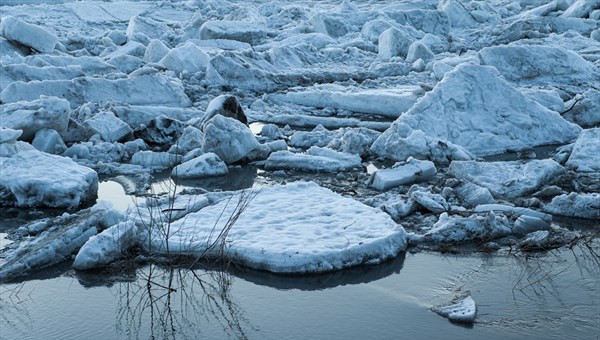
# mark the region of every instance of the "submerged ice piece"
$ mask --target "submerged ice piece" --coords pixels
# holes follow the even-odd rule
[[[457,322],[466,323],[473,323],[475,319],[476,315],[476,305],[474,299],[469,295],[467,295],[453,300],[449,305],[443,306],[438,306],[431,309],[438,314],[448,318],[449,320]]]

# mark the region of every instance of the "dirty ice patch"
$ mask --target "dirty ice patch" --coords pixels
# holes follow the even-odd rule
[[[73,209],[84,203],[89,202],[97,197],[98,183],[98,175],[94,170],[80,165],[69,158],[48,154],[35,150],[19,152],[9,158],[0,159],[0,167],[2,171],[0,178],[0,206],[35,207],[41,206],[48,207]]]
[[[566,165],[574,168],[579,172],[600,172],[600,128],[595,128],[582,131],[582,132],[574,145],[572,153],[566,163]]]
[[[312,182],[297,182],[285,185],[261,189],[249,203],[229,232],[226,239],[225,254],[235,262],[252,268],[284,273],[326,272],[363,264],[376,264],[395,256],[406,247],[406,232],[381,210],[369,207],[355,200],[343,197]],[[169,237],[169,249],[171,253],[197,255],[205,252],[209,243],[213,242],[233,212],[240,194],[238,193],[230,200],[224,200],[217,204],[203,209],[171,224],[171,230],[177,231]],[[153,249],[164,249],[162,238],[152,238]],[[217,255],[214,250],[209,255]]]
[[[554,197],[551,202],[543,207],[543,210],[549,213],[557,215],[567,216],[600,220],[600,193],[577,193],[574,192]]]
[[[488,189],[495,198],[515,198],[525,195],[534,191],[564,172],[564,168],[553,160],[548,159],[544,160],[534,160],[527,162],[518,161],[508,162],[487,162],[465,161],[453,161],[448,168],[451,174],[460,179],[466,180]]]
[[[404,123],[416,130],[422,130],[425,134],[458,144],[477,156],[482,156],[502,153],[508,150],[519,150],[536,146],[567,142],[576,138],[581,130],[577,125],[568,122],[557,113],[550,110],[533,101],[502,79],[497,70],[492,67],[469,64],[461,64],[452,71],[446,74],[440,82],[407,112],[397,119],[393,126]],[[393,127],[382,134],[379,139],[386,141],[404,137]],[[375,145],[380,144],[376,140]]]

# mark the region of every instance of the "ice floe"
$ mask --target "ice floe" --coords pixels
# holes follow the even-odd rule
[[[30,101],[24,101],[0,105],[0,126],[23,131],[21,138],[25,140],[32,140],[38,130],[45,129],[52,129],[64,134],[66,132],[71,111],[68,101],[55,97],[43,97]]]
[[[11,16],[3,16],[0,26],[1,35],[5,38],[9,40],[15,41],[21,44],[29,47],[40,52],[47,53],[53,52],[58,42],[57,36],[46,28],[28,23]]]
[[[98,175],[94,170],[78,164],[66,157],[52,155],[35,150],[18,152],[10,157],[0,159],[0,165],[2,169],[2,176],[0,176],[0,204],[4,206],[31,207],[51,207],[73,209],[85,203],[91,202],[97,197],[98,183]]]
[[[373,176],[372,186],[379,190],[385,190],[397,186],[411,184],[415,182],[427,180],[433,177],[437,171],[435,165],[429,161],[420,161],[416,159],[408,158],[405,164],[396,164],[393,168],[377,170]]]
[[[171,173],[171,177],[182,178],[193,178],[215,176],[223,175],[228,173],[227,165],[215,154],[209,152],[180,164],[174,167]]]
[[[557,215],[568,216],[591,219],[600,220],[600,194],[596,193],[578,193],[572,192],[572,193],[560,195],[553,198],[549,204],[543,206],[543,210],[549,213]]]
[[[250,153],[253,150],[258,147],[258,142],[248,127],[236,119],[230,118],[217,114],[211,120],[207,122],[203,130],[204,134],[203,150],[206,152],[213,152],[226,163],[230,164],[240,160]]]
[[[449,167],[449,172],[457,178],[467,180],[485,188],[489,189],[492,194],[496,198],[513,198],[525,195],[533,192],[543,185],[551,183],[554,178],[566,171],[561,165],[550,159],[542,160],[500,162],[453,161]]]
[[[127,221],[116,224],[89,238],[78,251],[73,263],[73,268],[77,270],[83,270],[97,268],[107,265],[125,256],[130,249],[139,242],[140,238],[138,234],[139,231],[136,225],[131,221]]]
[[[422,130],[426,135],[446,140],[459,145],[478,156],[502,153],[508,150],[517,150],[545,144],[562,143],[572,140],[579,134],[581,128],[566,121],[557,113],[549,110],[531,100],[500,78],[495,68],[470,64],[462,64],[444,76],[442,80],[414,106],[397,120],[391,128],[379,137],[374,145],[393,143],[397,139],[406,138],[402,132],[406,130],[397,128],[398,124],[405,124],[416,130]],[[508,102],[505,98],[512,98]]]
[[[235,262],[252,268],[286,273],[323,272],[364,264],[375,264],[395,256],[406,247],[406,235],[403,228],[392,221],[388,215],[377,209],[371,208],[350,198],[345,198],[313,183],[298,182],[282,186],[264,188],[253,196],[227,235],[225,241],[225,255]],[[239,200],[237,195],[218,204],[203,209],[171,224],[171,230],[177,230],[169,238],[169,252],[194,256],[203,253],[215,239],[227,221],[219,216],[231,216]],[[166,249],[159,236],[151,240],[154,250]],[[210,252],[219,252],[215,248]]]
[[[465,296],[462,296],[455,299],[453,301],[446,305],[434,307],[431,309],[436,313],[445,317],[452,321],[464,323],[472,323],[475,321],[477,308],[475,302],[470,294]]]
[[[61,216],[33,222],[25,225],[16,230],[13,236],[15,242],[10,244],[8,248],[3,250],[0,262],[0,282],[4,282],[30,273],[36,270],[62,262],[77,252],[81,246],[85,244],[88,239],[99,231],[114,225],[123,220],[123,216],[107,202],[101,202],[96,205],[73,214],[66,213]]]
[[[582,131],[582,132],[574,145],[571,154],[566,163],[566,165],[574,168],[579,172],[600,172],[600,128],[595,128]]]
[[[347,171],[362,167],[362,162],[360,156],[343,152],[340,152],[324,147],[311,146],[305,153],[296,153],[285,150],[274,152],[266,159],[265,166],[267,169],[278,170],[296,170],[312,172],[330,172]]]

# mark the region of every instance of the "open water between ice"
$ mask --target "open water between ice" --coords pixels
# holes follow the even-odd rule
[[[233,338],[266,339],[592,339],[598,336],[598,258],[591,253],[593,248],[578,247],[571,250],[565,249],[523,257],[507,255],[447,255],[431,253],[406,254],[380,266],[364,267],[318,276],[284,277],[235,267],[229,275],[202,269],[167,269],[154,266],[115,273],[100,272],[79,274],[69,269],[69,264],[51,268],[23,282],[3,285],[0,308],[0,339],[218,339]],[[466,289],[470,291],[478,306],[478,315],[474,325],[468,327],[451,323],[429,310],[432,306],[445,303]]]

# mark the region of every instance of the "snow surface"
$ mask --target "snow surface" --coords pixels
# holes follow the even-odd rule
[[[307,182],[297,182],[291,184],[260,189],[244,210],[227,235],[225,253],[232,261],[252,268],[284,273],[324,272],[364,264],[376,264],[395,256],[406,247],[406,234],[403,228],[395,223],[388,215],[377,209],[371,208],[350,198],[345,198],[313,183]],[[237,194],[230,199],[226,199],[215,205],[203,209],[171,224],[171,230],[176,230],[169,238],[169,252],[194,256],[205,252],[208,245],[214,241],[228,219],[219,216],[231,216],[241,194]],[[165,247],[160,236],[152,239],[152,250],[164,251]],[[218,249],[209,249],[211,255],[217,255]]]

